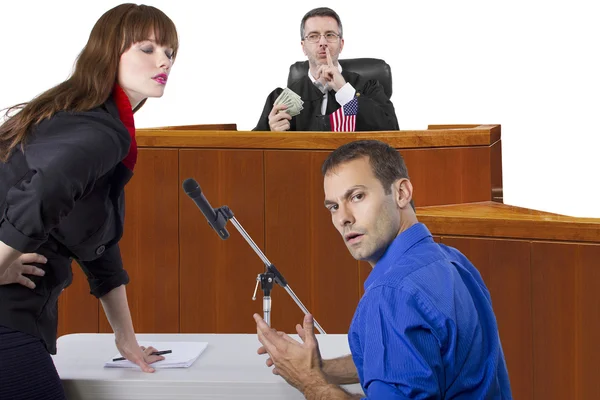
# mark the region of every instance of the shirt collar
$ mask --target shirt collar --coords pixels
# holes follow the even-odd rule
[[[312,83],[323,93],[325,93],[331,89],[327,84],[325,85],[318,81],[313,77],[309,67],[308,72],[308,76]],[[342,67],[338,60],[338,69],[341,74],[342,71]]]
[[[400,257],[416,244],[424,240],[431,242],[434,242],[431,234],[425,225],[421,223],[417,223],[406,230],[400,233],[388,247],[384,254],[376,264],[363,285],[365,290],[372,284],[389,270]]]

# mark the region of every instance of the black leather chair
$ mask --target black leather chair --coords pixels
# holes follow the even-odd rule
[[[367,79],[376,79],[383,87],[384,91],[390,99],[392,95],[392,81],[391,68],[384,60],[372,58],[358,58],[354,59],[340,59],[339,61],[343,70],[347,70],[358,74]],[[288,77],[287,86],[298,79],[306,76],[308,72],[308,61],[300,61],[291,65]]]

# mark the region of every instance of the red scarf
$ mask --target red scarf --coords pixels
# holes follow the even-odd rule
[[[131,138],[131,142],[128,154],[122,161],[125,166],[133,172],[137,157],[137,145],[135,137],[135,125],[132,107],[128,97],[121,87],[116,82],[113,92],[113,97],[118,109],[120,119],[129,132]]]

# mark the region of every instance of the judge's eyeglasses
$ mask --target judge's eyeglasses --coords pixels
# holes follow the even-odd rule
[[[340,37],[341,36],[337,34],[332,32],[327,32],[329,33],[322,34],[316,33],[312,33],[304,37],[305,40],[311,43],[316,43],[320,41],[321,36],[325,37],[326,41],[332,43],[332,42],[336,42]]]

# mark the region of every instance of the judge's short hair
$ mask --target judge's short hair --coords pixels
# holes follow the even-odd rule
[[[301,35],[301,40],[305,40],[305,24],[308,19],[314,17],[330,17],[336,20],[339,30],[339,35],[341,39],[343,36],[343,30],[341,20],[339,16],[335,11],[330,8],[326,7],[320,7],[311,10],[305,14],[301,21],[300,29]]]

